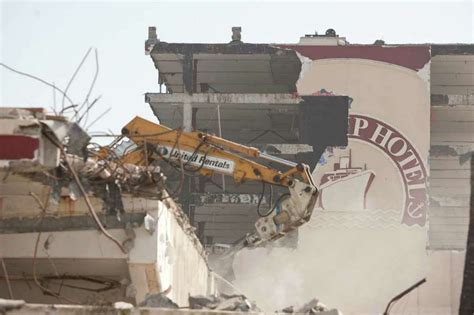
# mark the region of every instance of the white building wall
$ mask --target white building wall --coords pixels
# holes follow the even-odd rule
[[[183,214],[174,215],[175,205],[171,203],[168,208],[161,203],[158,212],[158,233],[157,266],[159,273],[162,291],[171,288],[169,297],[179,305],[184,306],[188,305],[188,295],[201,295],[209,294],[214,292],[213,278],[208,268],[207,261],[204,257],[204,250],[194,233],[191,229],[183,229],[180,219],[184,219]]]
[[[208,294],[213,292],[213,282],[202,247],[181,212],[173,202],[148,201],[155,204],[154,211],[148,211],[148,215],[157,219],[157,228],[152,232],[146,230],[143,225],[133,228],[134,246],[128,254],[122,253],[116,244],[109,240],[98,230],[45,232],[41,235],[37,257],[38,269],[38,276],[55,274],[55,265],[59,274],[69,274],[110,277],[123,282],[123,286],[118,290],[95,296],[95,300],[100,300],[99,296],[106,301],[133,301],[139,304],[150,293],[159,293],[171,287],[167,296],[181,306],[188,306],[188,295]],[[48,303],[57,302],[55,298],[41,294],[32,281],[28,283],[20,278],[32,278],[32,258],[38,233],[13,233],[11,234],[0,234],[0,256],[4,258],[11,276],[15,298],[24,299],[29,302],[40,303]],[[65,289],[62,294],[72,299],[78,299],[83,303],[90,303],[90,294],[75,290]],[[108,232],[120,241],[126,240],[131,234],[119,229],[113,229]],[[6,284],[2,276],[0,280],[0,297],[7,298]],[[126,296],[128,283],[126,279],[130,279],[135,297]],[[21,266],[14,266],[18,261]],[[49,242],[46,250],[45,242]]]
[[[427,276],[428,255],[426,251],[428,229],[426,219],[427,197],[427,166],[430,141],[430,105],[429,60],[423,69],[418,71],[379,61],[346,58],[340,59],[314,60],[298,80],[298,91],[300,95],[310,95],[324,89],[337,95],[347,95],[353,99],[350,109],[351,124],[360,117],[358,125],[360,130],[352,129],[348,148],[335,148],[326,152],[312,175],[320,185],[323,174],[333,171],[340,157],[351,154],[352,166],[374,172],[375,176],[370,186],[365,188],[366,183],[358,183],[351,188],[336,182],[339,205],[346,205],[355,201],[350,197],[357,191],[366,202],[364,208],[357,207],[358,211],[347,211],[336,205],[315,208],[310,222],[299,229],[298,249],[274,248],[243,251],[235,260],[236,285],[244,290],[250,290],[259,305],[268,310],[304,302],[315,297],[330,307],[336,307],[346,314],[381,314],[389,300],[394,296]],[[409,193],[413,184],[406,176],[414,165],[419,165],[425,170],[409,175],[420,178],[417,195],[412,204],[405,201],[413,199]],[[397,161],[392,152],[407,154],[406,147],[417,153],[417,160],[411,160],[412,164],[404,163],[401,156]],[[385,145],[399,140],[398,150]],[[253,290],[257,284],[272,290]],[[376,129],[383,124],[385,129]]]

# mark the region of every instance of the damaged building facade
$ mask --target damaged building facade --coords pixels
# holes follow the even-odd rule
[[[67,121],[64,117],[46,115],[43,109],[1,108],[0,165],[2,181],[0,185],[0,256],[2,260],[0,297],[24,300],[30,303],[53,303],[107,305],[122,301],[138,305],[150,294],[166,291],[169,297],[180,306],[187,305],[189,295],[214,293],[214,279],[208,266],[205,253],[191,226],[179,207],[171,198],[165,198],[167,193],[164,187],[165,177],[158,167],[141,168],[134,165],[115,165],[113,160],[96,158],[89,151],[89,158],[83,153],[91,139],[78,125]]]
[[[306,35],[296,44],[248,44],[242,39],[240,27],[233,27],[231,42],[218,44],[167,43],[158,39],[155,27],[150,27],[144,50],[158,71],[158,91],[145,93],[145,106],[149,106],[161,124],[186,131],[200,130],[248,146],[255,147],[275,157],[308,164],[320,194],[310,222],[270,245],[237,251],[228,265],[221,255],[254,229],[254,224],[274,203],[283,188],[266,186],[257,181],[236,185],[231,177],[216,174],[211,177],[186,176],[167,164],[141,166],[119,163],[120,145],[105,152],[77,125],[60,116],[47,115],[42,109],[1,108],[0,115],[0,258],[0,296],[22,299],[30,303],[51,303],[109,305],[120,300],[138,305],[153,293],[162,293],[180,307],[188,306],[190,295],[207,295],[239,289],[264,311],[282,310],[289,305],[302,305],[317,298],[347,314],[382,313],[390,299],[422,279],[427,281],[403,297],[404,309],[391,308],[391,315],[410,311],[419,314],[458,314],[469,219],[471,188],[471,154],[474,144],[474,45],[388,45],[378,40],[372,45],[351,44],[331,29],[324,35]]]
[[[281,302],[282,306],[317,296],[330,305],[337,305],[345,314],[380,313],[392,297],[426,277],[427,282],[404,297],[407,310],[428,314],[456,314],[459,307],[467,237],[471,188],[470,154],[474,140],[473,82],[474,52],[472,45],[387,45],[379,40],[374,45],[354,45],[330,29],[326,35],[306,35],[296,44],[247,44],[242,41],[239,28],[233,28],[232,42],[225,44],[177,44],[159,41],[153,26],[144,47],[158,70],[160,93],[147,93],[145,100],[158,118],[165,125],[209,132],[292,160],[305,162],[314,168],[313,176],[319,186],[320,196],[311,221],[284,242],[271,247],[243,250],[235,256],[231,280],[265,309]],[[181,198],[184,210],[197,230],[198,237],[215,255],[251,230],[258,215],[257,208],[272,198],[257,182],[238,186],[219,176],[205,179],[189,179]],[[348,130],[336,123],[342,115],[348,115]],[[272,286],[274,294],[270,296],[260,289]],[[307,104],[313,111],[305,111]]]

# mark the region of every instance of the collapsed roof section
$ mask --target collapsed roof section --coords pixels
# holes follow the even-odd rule
[[[275,47],[268,44],[248,44],[236,39],[226,44],[207,44],[201,43],[197,44],[171,43],[156,41],[149,52],[157,70],[160,76],[160,84],[164,83],[170,93],[202,93],[206,92],[215,93],[291,93],[296,92],[296,82],[299,76],[302,64],[294,50]]]
[[[31,220],[30,224],[16,220],[19,217],[29,217],[31,208],[36,208],[28,206],[35,201],[28,194],[29,185],[19,185],[14,194],[10,194],[9,185],[14,182],[30,182],[34,185],[50,191],[48,196],[59,210],[68,201],[76,201],[82,196],[90,194],[103,202],[102,207],[107,214],[126,215],[122,194],[143,198],[160,199],[164,191],[165,177],[157,165],[140,166],[120,162],[120,152],[114,148],[91,146],[90,141],[91,137],[75,123],[69,121],[63,116],[47,115],[42,108],[1,108],[0,113],[0,175],[4,175],[4,194],[0,194],[0,232],[27,232],[35,229],[36,219]],[[72,224],[71,227],[83,229],[96,228],[91,219],[85,219],[81,224]],[[17,199],[21,193],[28,200],[27,207]],[[70,224],[53,220],[51,228],[57,223],[66,229]],[[20,187],[26,191],[20,193]]]
[[[54,138],[61,143],[67,137],[68,143],[66,146],[67,151],[71,154],[82,156],[86,145],[89,143],[90,138],[86,132],[81,129],[76,123],[70,122],[63,116],[59,116],[47,115],[42,108],[0,108],[0,119],[2,119],[2,125],[0,137],[0,142],[2,145],[0,152],[0,169],[12,167],[12,169],[17,169],[23,172],[35,172],[53,168],[59,166],[60,161],[59,150],[55,145],[50,138],[42,132],[47,129]]]

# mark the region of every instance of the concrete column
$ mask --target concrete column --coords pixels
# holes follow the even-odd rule
[[[189,98],[185,98],[183,102],[183,125],[184,131],[189,132],[193,131],[192,130],[192,103],[190,99]]]

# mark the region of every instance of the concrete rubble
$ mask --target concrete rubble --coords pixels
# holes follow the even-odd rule
[[[231,295],[222,294],[218,295],[212,295],[206,296],[200,295],[188,297],[189,305],[187,308],[194,310],[207,310],[222,311],[245,312],[256,312],[260,310],[243,295]],[[143,302],[139,304],[139,307],[161,308],[166,309],[176,309],[181,308],[163,293],[149,295]]]
[[[121,199],[121,193],[128,193],[132,195],[156,199],[162,199],[165,177],[158,165],[140,166],[122,163],[118,161],[122,152],[115,147],[111,149],[98,146],[89,149],[91,137],[79,126],[75,123],[69,122],[65,117],[48,115],[41,108],[35,109],[1,108],[0,113],[0,118],[7,125],[2,127],[2,133],[10,134],[11,142],[5,143],[7,147],[2,150],[14,152],[19,142],[32,143],[16,156],[7,163],[0,164],[0,168],[12,173],[18,173],[31,179],[53,187],[52,196],[55,202],[59,202],[59,198],[67,192],[73,201],[81,197],[77,186],[78,184],[71,175],[71,168],[78,173],[81,179],[81,183],[91,192],[102,199],[108,212],[123,212],[123,205]],[[62,145],[65,154],[61,154],[61,150],[58,145]],[[49,172],[51,176],[44,176],[44,172]],[[6,156],[2,160],[8,159],[8,152]]]
[[[20,309],[25,305],[25,301],[21,300],[15,300],[1,299],[0,297],[0,314],[5,314],[10,311],[18,309]]]
[[[189,296],[189,307],[192,309],[213,310],[220,311],[252,312],[256,312],[259,311],[258,307],[253,303],[247,299],[244,295],[227,295],[222,293],[218,296]]]
[[[63,314],[62,310],[67,314],[76,314],[93,313],[99,311],[103,314],[122,314],[121,312],[126,311],[130,314],[155,314],[154,310],[159,310],[160,314],[168,312],[177,311],[182,312],[186,310],[193,310],[193,312],[210,312],[214,314],[234,312],[244,312],[252,314],[267,314],[272,312],[262,312],[255,304],[251,302],[243,295],[228,295],[222,294],[218,296],[213,295],[207,296],[189,296],[189,307],[180,307],[170,299],[163,293],[148,295],[146,299],[136,307],[129,303],[123,302],[117,302],[112,306],[105,306],[97,307],[84,305],[82,306],[72,306],[68,309],[60,305],[40,305],[28,304],[21,300],[10,300],[0,299],[0,314],[25,314],[34,309],[42,313],[48,313],[48,309],[55,309],[59,314]],[[274,314],[307,314],[330,315],[344,315],[336,309],[330,309],[316,299],[313,299],[306,304],[295,307],[291,306],[284,309],[273,312]]]
[[[162,308],[173,309],[177,309],[180,307],[175,303],[163,293],[159,293],[157,294],[151,294],[147,296],[145,300],[138,305],[140,307],[147,307]]]
[[[203,295],[189,296],[188,300],[189,304],[187,308],[194,310],[230,311],[233,312],[261,312],[261,311],[256,304],[248,299],[245,295],[238,294],[230,295],[222,293],[218,295]],[[333,308],[329,308],[318,300],[315,298],[302,305],[290,306],[280,310],[276,310],[275,313],[296,314],[309,314],[332,315],[343,315],[339,310]],[[143,302],[138,305],[140,307],[144,307],[168,309],[179,309],[180,307],[169,298],[166,295],[166,293],[150,294]]]
[[[3,144],[8,146],[1,153],[6,155],[1,160],[9,160],[8,164],[2,161],[1,167],[5,168],[9,167],[15,169],[19,162],[23,166],[30,166],[21,170],[21,172],[34,172],[59,166],[60,160],[57,144],[59,143],[63,144],[68,157],[74,163],[79,163],[82,156],[83,160],[83,164],[76,164],[77,169],[83,168],[84,175],[90,175],[94,174],[104,179],[111,176],[110,171],[114,172],[118,165],[108,165],[109,170],[101,169],[102,172],[96,173],[99,168],[91,158],[87,158],[87,147],[90,143],[91,138],[80,126],[73,122],[70,122],[65,116],[51,115],[47,114],[43,108],[0,108],[0,119],[2,119],[2,135],[9,135],[10,142],[6,142],[7,139],[3,139]],[[17,149],[9,146],[14,145],[13,140],[17,141],[16,145],[26,143],[33,143],[19,152],[13,150],[7,152],[8,149]],[[126,166],[127,171],[132,171],[131,166]],[[116,152],[110,152],[111,155],[117,155]],[[6,156],[10,156],[13,158],[7,159]],[[49,136],[54,135],[54,140]],[[121,170],[120,174],[126,170]]]
[[[298,306],[290,306],[276,312],[280,313],[295,314],[308,314],[331,315],[342,315],[342,313],[336,309],[331,309],[323,304],[317,299],[313,299],[308,302],[302,305]]]

